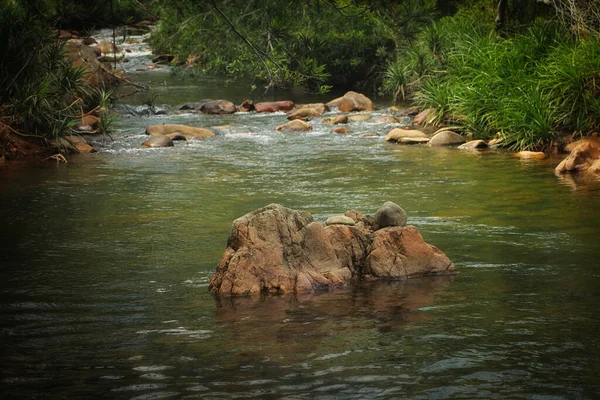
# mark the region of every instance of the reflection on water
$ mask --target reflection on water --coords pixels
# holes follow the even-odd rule
[[[382,138],[395,125],[370,121],[348,124],[349,135],[335,135],[317,119],[308,133],[282,134],[273,129],[286,119],[280,114],[225,116],[187,115],[143,117],[121,116],[113,138],[94,138],[101,147],[100,153],[70,158],[69,164],[36,163],[12,165],[0,170],[0,388],[3,398],[278,398],[436,398],[495,398],[594,399],[600,397],[600,342],[598,338],[600,190],[594,177],[553,176],[554,160],[522,162],[500,151],[476,152],[385,144]],[[318,221],[353,208],[371,214],[387,199],[402,205],[427,241],[445,251],[461,273],[453,278],[422,279],[407,283],[370,283],[310,296],[226,299],[215,299],[208,293],[208,281],[224,248],[233,219],[272,202],[313,213]],[[145,126],[166,121],[206,127],[228,125],[216,138],[187,143],[178,142],[170,149],[142,149]],[[156,102],[177,104],[192,100],[193,88],[179,93],[165,89]],[[231,97],[224,92],[199,97]],[[235,96],[247,97],[244,87]],[[223,85],[213,78],[214,90]]]

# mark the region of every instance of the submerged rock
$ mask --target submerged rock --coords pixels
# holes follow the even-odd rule
[[[265,293],[308,292],[342,286],[351,279],[374,278],[405,280],[415,276],[456,273],[454,265],[439,249],[426,243],[414,226],[402,226],[406,219],[396,219],[398,206],[388,201],[381,209],[394,210],[391,225],[373,232],[373,220],[354,210],[348,211],[343,218],[339,215],[329,220],[329,227],[314,221],[311,215],[305,212],[292,210],[277,204],[272,204],[244,215],[234,221],[226,249],[222,256],[215,273],[211,278],[209,287],[212,293],[223,296],[232,296]]]
[[[348,123],[348,116],[346,115],[340,114],[329,118],[325,118],[322,122],[324,124],[344,124]]]

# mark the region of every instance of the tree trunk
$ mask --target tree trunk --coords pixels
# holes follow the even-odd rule
[[[508,0],[499,0],[496,12],[495,26],[495,30],[497,31],[501,31],[504,27],[506,21],[506,17],[508,2]]]

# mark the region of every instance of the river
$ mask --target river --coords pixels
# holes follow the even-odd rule
[[[454,398],[525,399],[591,399],[600,398],[600,313],[600,183],[595,179],[558,178],[552,173],[557,160],[521,161],[502,151],[481,152],[387,144],[382,139],[392,126],[369,121],[349,124],[350,135],[329,134],[330,127],[314,122],[313,132],[283,135],[273,129],[286,120],[281,114],[220,116],[194,115],[138,117],[124,115],[117,120],[112,138],[97,138],[99,153],[71,157],[67,165],[40,162],[16,164],[0,169],[0,252],[0,398],[92,398],[155,399],[163,398],[352,399],[377,398],[443,399]],[[460,272],[457,276],[414,280],[407,283],[370,283],[313,295],[215,300],[208,291],[208,281],[224,249],[233,219],[272,202],[313,213],[318,221],[353,208],[371,214],[387,199],[402,205],[428,242],[445,251]],[[248,86],[213,78],[181,81],[161,72],[142,73],[137,79],[155,89],[128,101],[175,105],[207,97],[241,101],[248,96]],[[174,148],[142,149],[147,124],[174,122],[207,127],[227,125],[217,137],[195,142],[177,142]],[[386,103],[380,103],[376,116],[386,113]],[[324,101],[328,96],[300,100]]]

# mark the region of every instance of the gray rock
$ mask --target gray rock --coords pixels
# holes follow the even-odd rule
[[[384,203],[382,207],[379,208],[375,215],[375,225],[376,229],[380,229],[386,227],[398,226],[402,227],[406,225],[407,221],[407,213],[398,205],[389,201]]]

